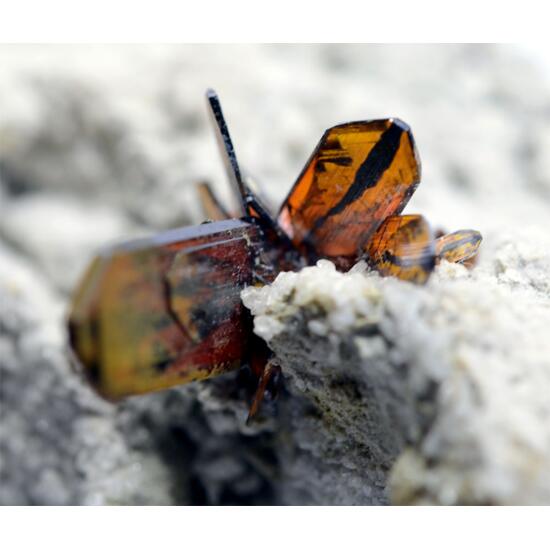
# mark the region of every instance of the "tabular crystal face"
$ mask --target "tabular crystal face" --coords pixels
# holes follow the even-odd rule
[[[398,119],[383,119],[342,124],[326,131],[290,192],[280,211],[278,222],[298,248],[313,250],[318,257],[338,258],[349,257],[353,260],[387,217],[398,214],[403,210],[420,181],[420,164],[411,131],[407,125]]]
[[[251,330],[251,321],[240,300],[240,291],[252,282],[253,264],[260,236],[256,226],[236,219],[177,230],[110,249],[93,260],[74,297],[69,316],[70,344],[78,362],[95,389],[107,399],[117,399],[129,395],[153,391],[211,376],[239,366],[246,354],[248,340]]]
[[[401,279],[420,284],[427,281],[435,265],[436,259],[435,245],[433,236],[430,226],[423,216],[417,215],[398,215],[387,218],[380,226],[369,242],[365,251],[367,262],[383,276],[394,276]]]

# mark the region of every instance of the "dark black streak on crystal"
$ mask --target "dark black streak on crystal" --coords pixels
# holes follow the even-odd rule
[[[312,229],[312,233],[321,227],[327,220],[327,219],[340,213],[348,206],[360,198],[366,190],[375,186],[378,182],[384,173],[390,166],[399,148],[401,137],[403,130],[400,125],[392,124],[382,135],[379,140],[370,151],[365,160],[357,170],[354,181],[347,191],[343,198],[324,215],[317,220]]]

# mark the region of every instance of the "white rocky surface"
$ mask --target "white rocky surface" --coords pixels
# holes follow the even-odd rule
[[[293,503],[298,504],[449,503],[550,503],[550,376],[548,330],[550,315],[550,84],[523,53],[508,46],[146,46],[0,47],[0,373],[1,377],[0,502],[4,504],[127,503]],[[443,264],[427,286],[422,288],[360,272],[342,275],[325,265],[282,276],[268,289],[247,292],[246,303],[255,311],[257,331],[276,349],[287,387],[273,413],[251,428],[244,426],[246,376],[235,374],[114,405],[103,403],[70,370],[65,356],[63,320],[71,287],[95,249],[109,240],[144,234],[174,225],[200,221],[192,183],[210,178],[225,198],[229,197],[205,112],[203,94],[208,86],[219,91],[241,162],[265,184],[272,200],[281,200],[324,129],[340,121],[397,115],[412,126],[423,162],[423,181],[406,211],[423,213],[437,226],[478,228],[484,235],[479,265],[472,271]]]
[[[343,430],[351,444],[377,447],[392,440],[400,451],[391,475],[391,498],[398,503],[463,504],[540,504],[550,502],[550,342],[548,338],[550,299],[546,279],[550,263],[550,240],[538,248],[522,244],[513,247],[516,266],[502,272],[502,259],[509,254],[512,242],[502,238],[492,259],[486,258],[472,273],[461,266],[443,263],[427,286],[421,287],[363,272],[339,273],[329,261],[296,273],[282,273],[270,287],[246,289],[242,297],[255,315],[255,329],[275,351],[291,384],[291,391],[310,399],[319,412],[319,431]],[[354,399],[337,399],[331,389],[345,383],[353,386],[357,394]],[[381,435],[371,427],[378,422],[383,426]],[[343,468],[357,469],[356,459]]]

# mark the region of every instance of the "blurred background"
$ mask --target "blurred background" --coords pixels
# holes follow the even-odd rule
[[[166,392],[114,406],[102,402],[69,370],[64,351],[64,319],[71,290],[94,251],[108,242],[202,220],[193,184],[209,179],[226,201],[231,199],[205,108],[204,91],[210,86],[219,93],[240,162],[261,184],[274,203],[282,201],[325,128],[344,121],[397,116],[413,129],[423,166],[422,182],[406,211],[423,213],[436,226],[451,230],[467,226],[482,230],[489,251],[492,236],[510,232],[528,241],[550,233],[550,83],[548,66],[533,48],[509,45],[249,45],[139,46],[0,46],[0,372],[1,376],[0,495],[1,504],[187,504],[192,503],[271,504],[292,500],[274,480],[285,477],[272,450],[277,426],[249,432],[233,418],[242,412],[237,398],[232,410],[217,382]]]

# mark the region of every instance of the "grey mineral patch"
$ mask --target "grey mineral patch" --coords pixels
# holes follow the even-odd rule
[[[0,503],[5,504],[249,504],[488,503],[548,503],[548,344],[546,340],[550,289],[550,163],[550,97],[547,84],[535,66],[511,46],[146,46],[0,47],[0,105]],[[423,212],[436,226],[479,228],[484,234],[480,265],[472,272],[444,264],[427,287],[417,288],[356,271],[345,277],[322,267],[283,277],[254,304],[257,330],[276,350],[286,383],[278,403],[267,406],[256,426],[246,427],[246,401],[252,391],[246,371],[112,405],[98,399],[71,370],[65,352],[64,318],[71,288],[94,251],[108,241],[147,234],[171,226],[200,220],[193,183],[209,178],[226,201],[231,197],[207,122],[203,93],[208,86],[219,91],[242,165],[266,185],[266,193],[273,202],[281,201],[324,129],[341,121],[397,115],[412,126],[423,162],[423,181],[407,210]],[[288,299],[285,284],[303,289]]]

